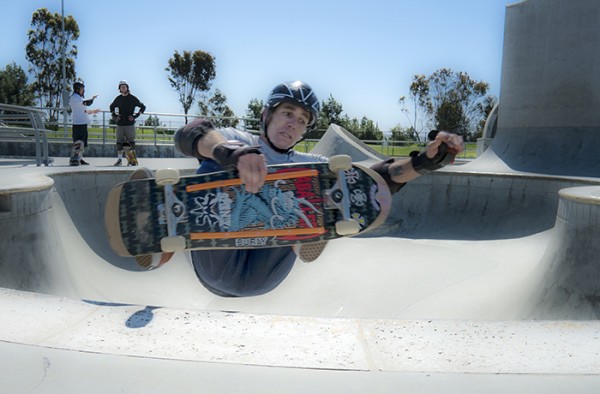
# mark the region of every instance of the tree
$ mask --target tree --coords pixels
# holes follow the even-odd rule
[[[418,138],[416,136],[416,130],[412,126],[408,128],[404,128],[399,125],[395,125],[391,130],[391,134],[390,139],[394,141],[418,141]]]
[[[482,137],[486,121],[495,106],[498,102],[497,98],[493,96],[487,96],[484,100],[477,105],[481,105],[481,110],[484,114],[484,117],[480,120],[479,125],[477,132],[475,136],[477,139]]]
[[[246,117],[245,124],[246,128],[252,130],[259,130],[260,126],[260,121],[264,105],[264,101],[254,98],[249,102],[246,112],[245,117]]]
[[[62,77],[63,44],[65,54],[66,82],[69,86],[75,79],[75,62],[78,52],[75,42],[80,34],[78,24],[72,16],[64,17],[64,44],[62,37],[62,25],[63,19],[61,15],[57,13],[52,14],[45,7],[32,13],[31,28],[28,32],[28,43],[26,47],[26,58],[30,64],[29,70],[35,77],[33,84],[33,89],[40,102],[40,106],[45,106],[51,108],[49,115],[50,121],[57,121],[56,108],[61,107],[61,94],[63,90]]]
[[[350,119],[348,115],[344,115],[343,119],[340,125],[341,126],[354,135],[358,138],[360,138],[360,124],[358,120],[356,118]]]
[[[171,85],[179,94],[179,100],[183,108],[185,116],[185,122],[187,125],[187,115],[198,94],[209,91],[211,87],[212,81],[216,77],[215,64],[215,60],[212,54],[198,50],[193,52],[185,51],[181,54],[175,50],[173,57],[168,60],[168,67],[165,69],[169,74],[168,78]]]
[[[469,122],[464,113],[463,108],[460,104],[459,101],[454,98],[450,98],[441,101],[437,110],[434,115],[436,126],[437,129],[444,130],[450,130],[465,137],[469,137]]]
[[[218,127],[236,127],[239,121],[238,119],[232,119],[236,115],[227,104],[227,97],[217,88],[214,94],[210,99],[205,95],[199,103],[200,114],[206,116],[211,117],[214,124]]]
[[[21,106],[32,106],[34,102],[34,95],[31,84],[29,86],[27,76],[24,70],[13,62],[6,66],[4,70],[0,70],[0,103]]]
[[[356,137],[362,140],[381,140],[383,137],[383,133],[379,129],[376,123],[365,116],[364,115],[360,121],[356,118],[350,118],[347,114],[343,114],[345,115],[340,116],[337,124],[342,127],[348,131]]]
[[[422,106],[419,97],[426,97],[428,94],[428,84],[421,82],[425,77],[422,75],[416,75],[412,86],[414,86],[415,90],[410,92],[409,98],[412,103],[412,110],[407,109],[406,96],[401,96],[399,99],[399,103],[402,107],[401,112],[403,112],[411,125],[410,129],[412,134],[412,140],[418,141],[422,140],[420,136],[425,127],[424,122],[428,112],[423,113],[426,106]]]
[[[329,97],[326,101],[322,102],[319,119],[317,126],[318,129],[325,130],[329,127],[330,124],[336,124],[341,126],[344,122],[344,118],[342,116],[343,111],[343,107],[341,103],[337,102],[331,93]]]
[[[446,68],[435,71],[431,76],[415,75],[409,90],[420,107],[429,116],[432,127],[454,132],[461,135],[468,141],[480,127],[481,119],[485,117],[485,107],[482,103],[491,98],[486,97],[489,86],[486,82],[473,80],[466,72],[456,72]]]
[[[359,131],[361,140],[381,140],[383,137],[383,133],[379,129],[376,123],[364,116],[363,117],[360,123],[360,127]]]
[[[332,94],[330,94],[329,98],[321,103],[321,109],[319,113],[319,118],[316,130],[311,131],[307,137],[308,138],[320,138],[326,131],[331,124],[335,124],[344,128],[354,134],[360,127],[357,119],[354,119],[354,124],[350,119],[348,115],[343,113],[343,105],[334,98]]]
[[[160,125],[160,121],[157,115],[149,115],[145,120],[143,124],[145,126],[151,127],[155,127]]]

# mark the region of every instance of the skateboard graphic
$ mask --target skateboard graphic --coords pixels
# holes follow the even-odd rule
[[[135,149],[131,146],[129,142],[125,142],[124,144],[123,142],[123,148],[124,154],[128,164],[126,165],[131,166],[136,166],[138,165],[138,161],[136,156]]]
[[[79,166],[81,163],[81,159],[84,147],[84,142],[80,140],[76,140],[72,145],[72,149],[70,158],[69,162],[70,166]]]
[[[136,256],[193,249],[260,248],[277,247],[324,241],[365,232],[378,226],[385,221],[391,206],[391,194],[384,180],[374,171],[353,163],[348,155],[333,156],[329,163],[290,164],[270,166],[265,185],[255,194],[246,192],[235,170],[180,177],[178,169],[157,170],[155,179],[132,180],[118,184],[109,192],[105,208],[105,225],[111,247],[121,256]]]

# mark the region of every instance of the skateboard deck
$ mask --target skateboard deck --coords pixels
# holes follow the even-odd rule
[[[79,166],[81,162],[81,157],[83,152],[84,146],[84,142],[80,140],[76,140],[72,145],[70,160],[69,162],[71,166]]]
[[[135,150],[132,147],[127,141],[123,145],[123,149],[126,160],[127,160],[128,166],[137,166],[138,162]]]
[[[385,221],[391,206],[391,194],[384,180],[373,170],[351,163],[349,156],[336,156],[328,163],[291,164],[270,166],[265,184],[257,194],[246,192],[235,170],[180,177],[177,170],[167,169],[157,171],[155,179],[132,180],[116,185],[109,193],[105,207],[105,224],[110,245],[121,256],[134,256],[194,249],[259,248],[290,246],[298,244],[326,241],[344,236],[359,234],[377,227]]]

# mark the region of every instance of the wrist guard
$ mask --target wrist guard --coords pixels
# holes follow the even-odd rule
[[[240,157],[247,154],[263,154],[259,146],[249,146],[237,141],[228,141],[228,142],[217,145],[213,150],[212,156],[215,161],[225,169],[235,168]]]
[[[410,153],[412,166],[415,171],[420,174],[423,175],[443,167],[451,163],[454,159],[454,155],[448,152],[448,144],[442,143],[439,147],[438,153],[432,158],[428,158],[425,152],[420,152],[414,151]]]
[[[192,156],[201,159],[207,159],[200,155],[197,149],[197,144],[198,140],[205,136],[211,130],[215,129],[215,126],[210,121],[203,119],[198,119],[183,127],[177,130],[174,135],[174,139],[175,147],[182,153],[187,156]]]
[[[389,172],[389,168],[392,163],[394,163],[395,159],[391,158],[390,159],[383,161],[377,163],[371,166],[370,168],[378,173],[384,179],[387,184],[389,188],[391,193],[393,194],[400,190],[407,183],[397,183],[392,180]]]

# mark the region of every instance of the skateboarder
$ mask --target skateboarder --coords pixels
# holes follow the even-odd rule
[[[73,85],[73,93],[69,99],[69,103],[72,113],[72,120],[73,124],[72,131],[73,147],[70,159],[70,166],[86,165],[90,164],[83,160],[83,153],[84,149],[88,144],[88,131],[89,115],[100,112],[100,109],[88,109],[84,108],[92,105],[94,100],[99,95],[95,95],[90,99],[84,101],[85,89],[85,85],[81,82],[75,82]]]
[[[197,119],[178,130],[175,135],[175,146],[185,155],[196,157],[202,161],[197,173],[205,173],[233,167],[237,168],[240,177],[248,192],[257,192],[264,183],[268,165],[276,164],[327,161],[326,157],[295,151],[291,149],[304,137],[305,133],[316,127],[320,108],[319,100],[309,85],[300,81],[281,83],[270,92],[261,116],[259,136],[231,128],[217,129],[209,120]],[[281,248],[224,250],[192,250],[192,260],[197,277],[206,288],[215,294],[226,297],[254,296],[266,293],[277,287],[289,273],[296,258],[296,253],[290,246]],[[378,163],[372,167],[383,176],[393,192],[398,191],[407,182],[423,174],[442,167],[450,155],[462,152],[462,137],[445,132],[439,132],[427,147],[426,152],[414,154],[410,159],[398,160],[392,159]]]
[[[137,161],[135,158],[135,138],[136,134],[135,125],[135,119],[145,112],[146,107],[138,98],[130,93],[128,82],[124,80],[120,80],[118,87],[120,93],[109,106],[113,117],[116,121],[117,126],[116,130],[117,138],[116,146],[118,159],[114,165],[118,166],[122,165],[122,160],[124,156],[124,145],[127,141],[132,151],[128,157],[128,165],[137,165]],[[135,111],[136,107],[139,108],[137,114]],[[135,160],[129,159],[129,156],[133,157]]]

